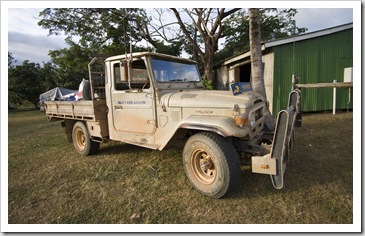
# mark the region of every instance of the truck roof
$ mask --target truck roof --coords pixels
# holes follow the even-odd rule
[[[137,53],[132,53],[132,55],[134,58],[147,56],[158,57],[164,59],[170,60],[179,61],[190,63],[197,63],[196,61],[185,58],[178,57],[170,55],[158,53],[150,52],[135,52]],[[132,57],[130,53],[127,54],[124,54],[110,57],[106,58],[105,62],[106,61],[110,61],[119,60]]]

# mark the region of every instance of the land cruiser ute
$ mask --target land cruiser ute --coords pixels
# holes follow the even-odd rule
[[[67,140],[73,143],[77,152],[84,156],[96,153],[101,143],[113,140],[162,151],[168,144],[184,143],[183,154],[181,163],[191,184],[200,192],[211,197],[220,198],[234,189],[241,175],[240,155],[247,154],[251,156],[252,172],[270,175],[275,188],[283,188],[283,178],[294,135],[293,126],[300,99],[299,91],[293,91],[289,96],[289,108],[278,113],[275,132],[268,136],[263,130],[265,121],[264,110],[267,103],[263,97],[253,91],[244,92],[236,96],[230,91],[219,91],[205,90],[195,61],[156,53],[143,52],[110,57],[102,60],[95,58],[89,63],[89,78],[83,89],[83,99],[78,101],[47,101],[45,105],[46,115],[51,122],[61,120],[66,133]]]

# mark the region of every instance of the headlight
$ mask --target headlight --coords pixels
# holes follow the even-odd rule
[[[241,127],[242,127],[246,124],[248,120],[245,116],[241,115],[235,117],[236,122],[236,126],[237,125]]]

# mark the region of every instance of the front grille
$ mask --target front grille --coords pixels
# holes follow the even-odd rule
[[[260,119],[263,115],[263,111],[262,113],[263,109],[264,108],[261,108],[255,111],[255,119],[256,121]]]

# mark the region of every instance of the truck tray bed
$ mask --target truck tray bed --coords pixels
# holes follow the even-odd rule
[[[87,120],[95,121],[100,119],[101,117],[106,118],[106,114],[105,112],[106,106],[105,101],[100,100],[98,101],[93,101],[49,101],[45,102],[46,109],[46,115],[50,121],[64,119]]]

